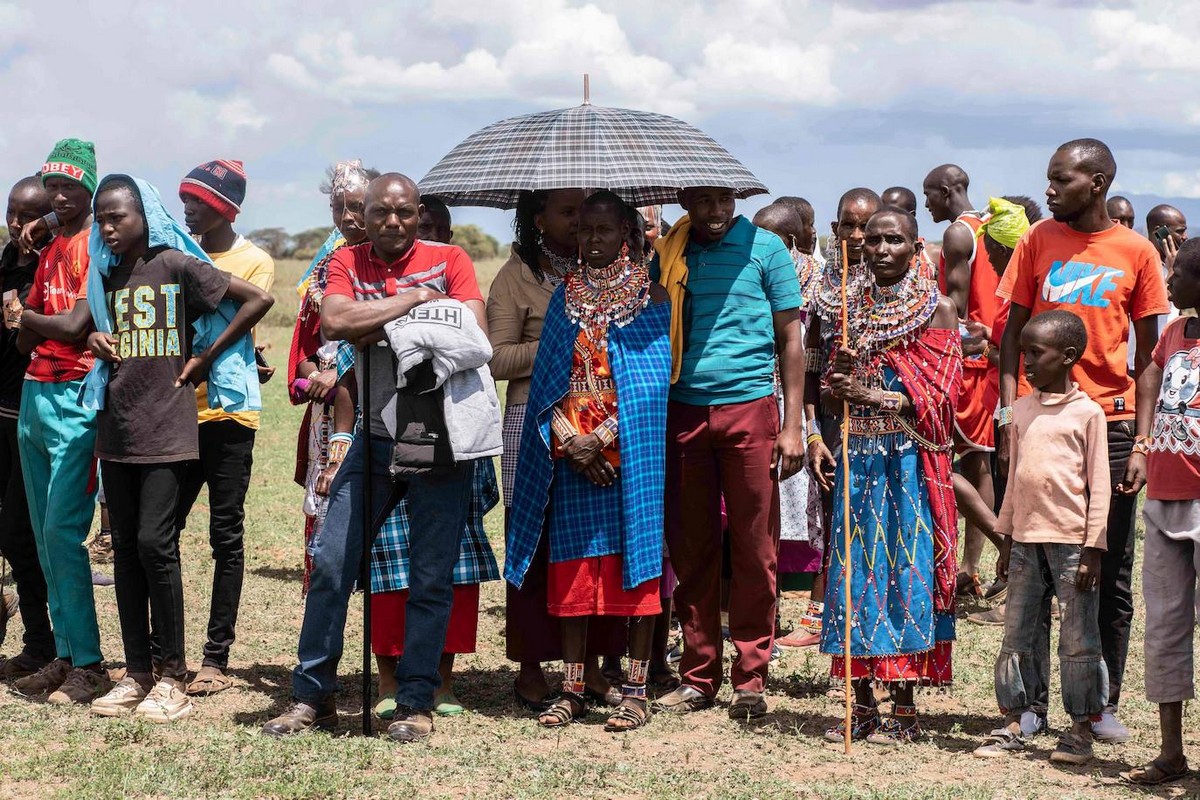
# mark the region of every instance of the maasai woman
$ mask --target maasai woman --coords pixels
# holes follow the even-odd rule
[[[511,256],[496,275],[487,297],[487,316],[493,359],[489,365],[494,379],[508,381],[503,427],[505,449],[501,459],[501,482],[507,528],[531,376],[549,300],[577,259],[578,212],[585,195],[581,188],[522,193],[517,203]],[[546,610],[546,556],[542,551],[535,558],[521,588],[507,586],[505,635],[507,658],[521,665],[513,688],[515,700],[527,710],[538,713],[547,709],[554,698],[541,666],[543,662],[559,659],[562,651],[558,625]],[[612,624],[592,626],[590,653],[611,653],[623,650],[624,630]],[[606,696],[611,704],[619,703],[619,694],[611,689],[594,659],[589,659],[587,681],[589,695]]]
[[[322,190],[329,193],[334,230],[318,252],[297,288],[302,298],[294,330],[288,365],[288,391],[294,404],[307,404],[298,439],[295,479],[305,490],[303,509],[305,516],[305,590],[310,566],[307,548],[323,520],[332,476],[349,447],[353,408],[347,388],[338,386],[337,352],[338,342],[327,341],[320,330],[320,305],[324,294],[327,266],[334,252],[343,245],[356,245],[366,240],[364,205],[367,185],[379,173],[364,168],[359,160],[339,162],[330,169],[330,181]],[[340,405],[343,422],[339,433],[334,430],[335,404]]]
[[[620,704],[607,720],[606,730],[625,731],[640,727],[649,718],[645,691],[655,617],[661,609],[659,589],[662,561],[667,397],[670,377],[669,310],[665,292],[651,282],[644,262],[630,258],[630,225],[624,202],[606,190],[590,196],[582,205],[579,224],[580,269],[569,273],[550,301],[532,378],[513,497],[506,579],[520,587],[544,535],[549,544],[548,611],[561,620],[565,676],[561,698],[538,719],[546,727],[562,726],[586,713],[584,666],[589,616],[628,617],[630,665]]]
[[[880,744],[900,744],[920,735],[913,695],[916,686],[942,686],[950,683],[956,565],[957,514],[950,477],[954,411],[961,380],[961,349],[954,303],[939,295],[935,279],[920,268],[915,218],[905,212],[888,209],[875,213],[867,223],[865,249],[868,273],[849,276],[848,286],[849,344],[838,347],[827,375],[828,391],[835,400],[850,402],[849,477],[837,461],[821,651],[833,656],[833,675],[844,675],[846,572],[850,577],[852,678],[856,697],[852,737]],[[840,330],[839,276],[828,274],[816,299],[823,324]],[[892,716],[881,722],[871,686],[873,680],[888,684],[894,704]],[[851,545],[846,552],[841,500],[846,479],[850,479]],[[829,740],[842,741],[841,726],[826,733]]]

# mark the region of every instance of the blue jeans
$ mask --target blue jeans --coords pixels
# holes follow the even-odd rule
[[[410,585],[407,605],[404,653],[396,665],[397,703],[419,710],[430,710],[439,681],[438,668],[448,625],[453,594],[453,573],[468,515],[474,462],[458,462],[451,472],[417,477],[409,481],[407,495],[410,517]],[[337,668],[341,657],[349,597],[359,576],[363,546],[361,504],[364,481],[365,436],[355,438],[330,489],[330,502],[324,525],[310,545],[312,572],[298,648],[298,664],[293,673],[293,696],[299,701],[317,705],[338,691]],[[388,471],[392,442],[385,438],[371,437],[373,520],[382,520],[393,487]]]
[[[1043,621],[1050,618],[1050,603],[1056,594],[1060,604],[1059,668],[1064,708],[1074,721],[1082,721],[1103,711],[1108,699],[1108,672],[1103,658],[1098,620],[1099,591],[1078,592],[1075,584],[1083,546],[1067,544],[1027,544],[1013,541],[1010,558],[1004,640],[995,664],[995,687],[998,704],[1005,714],[1018,715],[1026,710],[1038,710],[1034,704],[1047,693],[1049,629]]]

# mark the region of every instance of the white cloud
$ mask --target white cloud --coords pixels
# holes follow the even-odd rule
[[[268,123],[268,117],[256,109],[252,100],[245,96],[236,94],[222,98],[206,95],[193,90],[184,90],[172,94],[167,101],[167,114],[178,124],[185,135],[193,139],[217,139],[226,143],[236,140],[243,130],[258,132]]]

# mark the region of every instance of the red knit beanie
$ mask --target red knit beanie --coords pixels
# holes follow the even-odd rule
[[[245,196],[246,186],[246,178],[242,162],[233,160],[217,160],[204,163],[191,171],[182,181],[179,190],[180,195],[192,196],[209,206],[231,222],[235,220]]]

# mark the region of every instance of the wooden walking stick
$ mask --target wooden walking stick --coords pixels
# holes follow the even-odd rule
[[[843,521],[844,555],[843,571],[844,585],[844,610],[845,618],[844,641],[845,711],[844,753],[852,753],[852,726],[853,720],[852,703],[853,691],[852,684],[851,649],[852,619],[850,554],[852,538],[851,530],[850,497],[849,431],[850,415],[849,402],[843,399],[843,416],[841,430],[841,455],[843,474]],[[848,269],[848,248],[844,238],[841,242],[841,317],[842,347],[848,347],[847,279]]]

